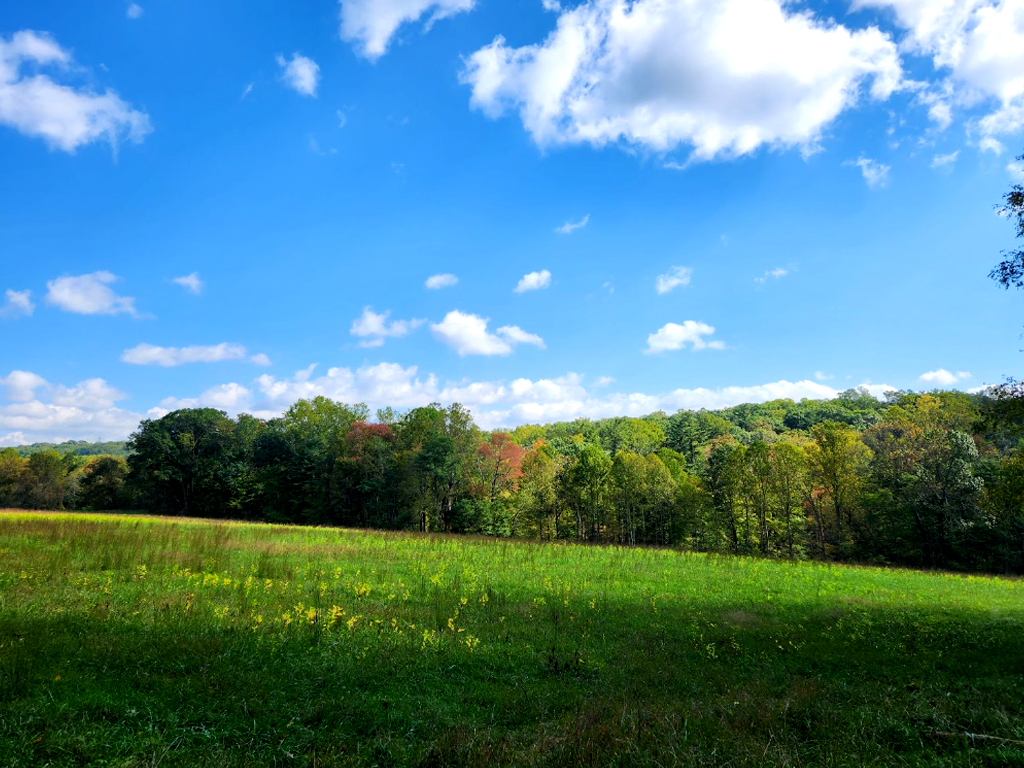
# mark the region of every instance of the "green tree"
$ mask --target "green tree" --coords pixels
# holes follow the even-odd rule
[[[871,453],[857,432],[846,425],[835,422],[825,422],[812,428],[813,443],[808,446],[807,453],[811,481],[816,488],[821,490],[831,512],[831,521],[835,527],[835,537],[833,541],[844,553],[848,551],[853,540],[854,513],[857,509],[860,488]],[[823,538],[828,532],[828,525],[819,517],[819,531]]]
[[[0,508],[21,506],[23,501],[25,473],[27,460],[22,458],[16,449],[12,448],[0,449]]]
[[[1019,288],[1024,287],[1024,248],[1019,248],[1015,250],[1002,252],[1003,259],[990,273],[990,277],[1000,284],[1004,288],[1014,287]],[[1018,183],[1013,185],[996,207],[997,212],[1011,221],[1017,238],[1024,238],[1024,185]],[[1020,155],[1017,160],[1024,162],[1024,155]]]
[[[114,510],[127,508],[128,496],[125,485],[128,472],[127,460],[117,457],[103,456],[90,461],[85,467],[78,487],[78,501],[80,506],[93,510]]]
[[[129,481],[147,508],[190,516],[222,517],[226,514],[234,489],[232,484],[235,423],[222,411],[208,408],[176,410],[156,420],[146,419],[129,439]]]
[[[612,459],[597,445],[584,443],[563,466],[558,477],[559,498],[575,515],[575,536],[577,540],[596,541],[602,536],[605,524],[607,480],[612,466]]]

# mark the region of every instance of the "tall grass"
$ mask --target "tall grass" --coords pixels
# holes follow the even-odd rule
[[[140,517],[9,512],[0,514],[0,765],[867,765],[1024,765],[1024,694],[1024,585],[1004,579],[709,556],[667,551]],[[998,737],[971,743],[962,732]]]

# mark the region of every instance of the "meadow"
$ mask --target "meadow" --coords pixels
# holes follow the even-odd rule
[[[1024,766],[1024,583],[1012,579],[694,554],[674,551],[132,516],[0,512],[0,766],[454,766],[459,765]]]

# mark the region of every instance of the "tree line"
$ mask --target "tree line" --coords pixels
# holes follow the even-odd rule
[[[44,449],[24,458],[11,448],[0,453],[0,505],[41,508],[140,509],[163,514],[638,545],[672,546],[697,551],[1024,573],[1024,441],[1020,441],[1021,395],[1006,387],[983,394],[891,392],[882,401],[855,389],[827,401],[775,401],[711,411],[660,412],[641,418],[586,419],[489,432],[478,429],[465,407],[432,405],[402,413],[334,402],[322,397],[298,401],[280,418],[265,420],[245,414],[232,418],[214,408],[183,409],[143,422],[127,444],[127,457],[85,458]]]

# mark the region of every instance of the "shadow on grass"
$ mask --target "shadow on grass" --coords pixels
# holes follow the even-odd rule
[[[1021,617],[962,610],[886,610],[838,605],[803,610],[724,604],[700,613],[678,609],[653,612],[614,601],[589,625],[552,618],[541,626],[481,629],[482,643],[473,653],[453,643],[427,649],[376,646],[372,636],[300,632],[277,636],[177,619],[142,622],[129,617],[79,614],[31,619],[0,613],[0,764],[7,766],[70,765],[421,765],[652,765],[1024,765],[1024,748],[1008,743],[935,739],[934,732],[982,734],[1024,740],[1024,652]]]

